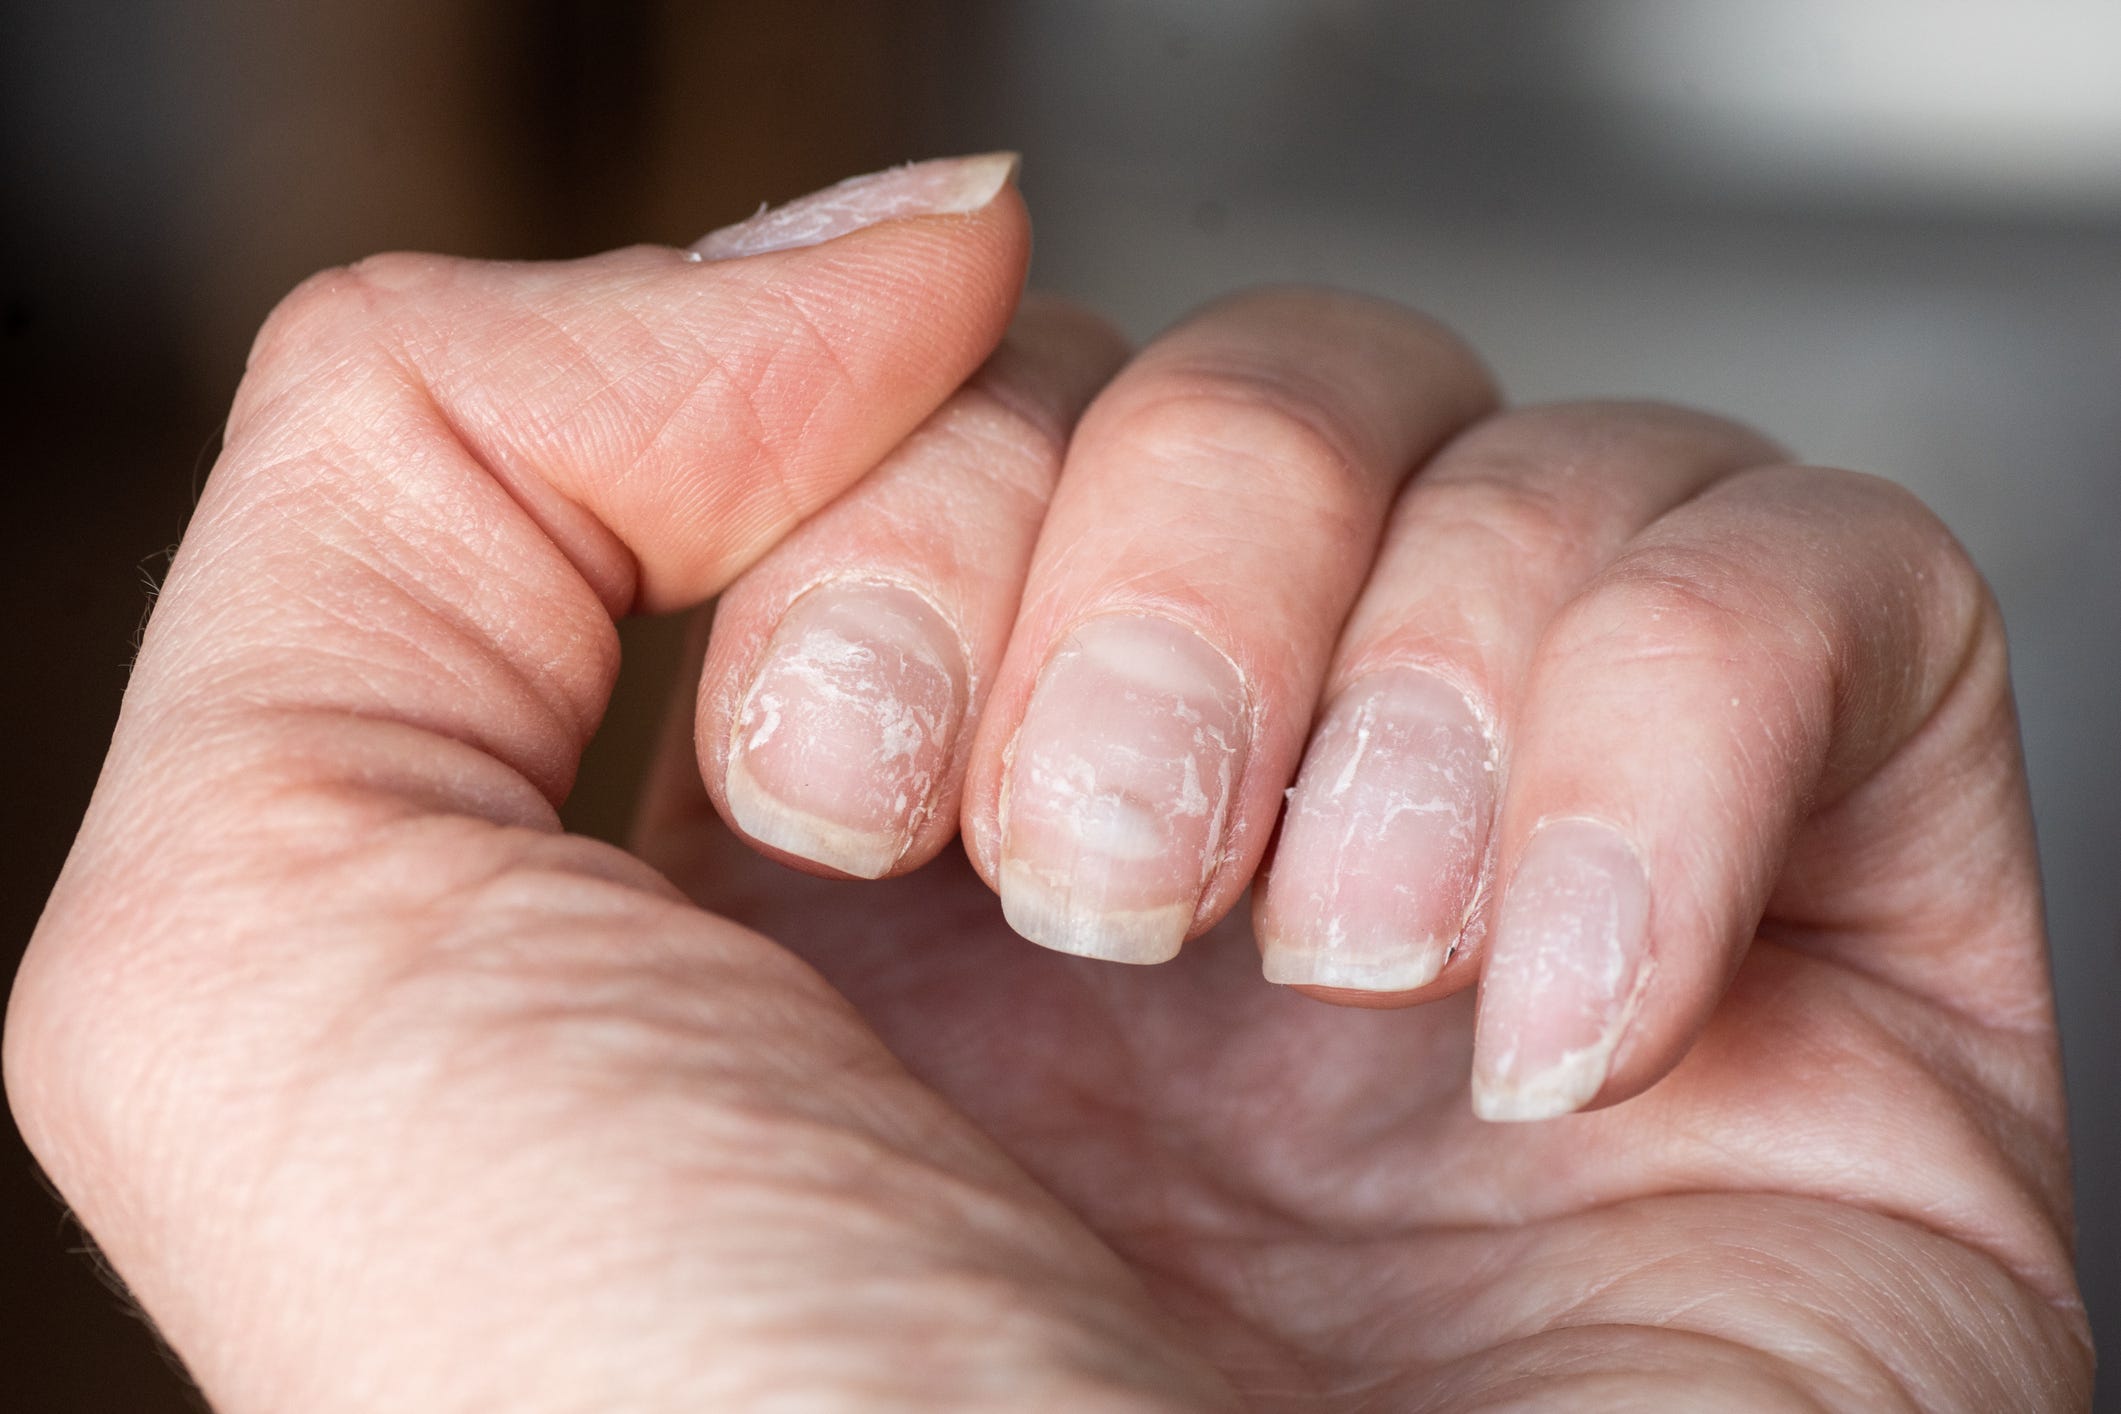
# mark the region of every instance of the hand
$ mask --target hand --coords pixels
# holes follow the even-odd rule
[[[1785,466],[1753,435],[1700,415],[1621,405],[1493,413],[1486,375],[1447,333],[1396,308],[1331,293],[1258,293],[1207,309],[1128,362],[1102,325],[1054,304],[1027,308],[1000,352],[1028,249],[1006,164],[975,158],[848,185],[680,252],[643,248],[553,267],[387,257],[311,281],[262,332],[216,472],[157,609],[98,794],[18,982],[6,1040],[10,1098],[36,1152],[219,1408],[230,1411],[852,1408],[2059,1408],[2084,1403],[2091,1362],[2070,1271],[2062,1102],[2030,832],[2000,629],[1981,581],[1932,517],[1881,482]],[[611,687],[615,614],[693,604],[725,588],[699,683],[645,803],[637,856],[559,833],[554,812]],[[1255,899],[1270,987],[1236,911],[1280,830]],[[933,859],[963,825],[968,863]]]

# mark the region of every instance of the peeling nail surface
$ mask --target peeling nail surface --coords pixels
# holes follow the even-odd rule
[[[777,627],[737,715],[728,758],[725,795],[738,828],[758,842],[860,877],[880,877],[898,863],[934,807],[936,793],[949,767],[966,697],[964,657],[954,632],[919,594],[890,584],[823,584],[797,599]]]
[[[1056,649],[1038,680],[1010,756],[1002,804],[1001,898],[1007,921],[1028,939],[1062,951],[1126,962],[1162,962],[1178,952],[1219,855],[1246,749],[1244,688],[1235,666],[1193,630],[1161,616],[1110,615],[1085,621]]]
[[[1270,982],[1377,991],[1409,991],[1433,980],[1452,951],[1476,902],[1495,804],[1495,780],[1490,739],[1463,692],[1434,672],[1396,668],[1370,675],[1338,695],[1315,731],[1284,819],[1280,844],[1257,911],[1264,972]]]
[[[1015,154],[1004,152],[915,163],[851,178],[778,207],[766,208],[741,223],[711,233],[694,244],[690,251],[706,260],[731,259],[815,245],[890,220],[933,215],[966,214],[986,207],[1012,178],[1019,162]]]
[[[1640,858],[1616,828],[1595,819],[1565,818],[1543,824],[1531,838],[1505,895],[1482,986],[1473,1078],[1475,1112],[1490,1120],[1536,1120],[1572,1113],[1594,1098],[1609,1077],[1613,1056],[1639,1006],[1654,967],[1648,953],[1649,882]]]

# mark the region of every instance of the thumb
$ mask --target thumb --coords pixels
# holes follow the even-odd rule
[[[181,1234],[206,1231],[164,1179],[241,1146],[247,1097],[271,1093],[272,1058],[297,1075],[352,995],[438,931],[436,901],[474,898],[502,845],[536,853],[604,706],[618,658],[613,612],[703,598],[891,448],[980,363],[1007,323],[1027,256],[1027,221],[1002,157],[927,164],[857,180],[686,251],[642,247],[552,266],[389,255],[314,278],[285,300],[260,334],[213,474],[157,603],[89,812],[18,976],[6,1033],[8,1091],[30,1145],[151,1306],[168,1320],[212,1246],[172,1259]],[[193,1122],[163,1124],[138,1077],[153,1072],[186,1094]]]
[[[220,1409],[658,1408],[807,1398],[836,1385],[897,1406],[939,1370],[991,1396],[998,1371],[1060,1369],[1081,1383],[1213,1384],[1154,1333],[1154,1310],[1116,1258],[890,1056],[821,980],[762,939],[689,908],[638,860],[557,833],[555,810],[605,702],[618,655],[612,613],[701,599],[891,450],[975,369],[1005,328],[1025,267],[1028,231],[1007,158],[972,158],[859,179],[683,251],[639,248],[560,265],[495,265],[397,255],[317,278],[288,300],[260,336],[221,458],[159,600],[88,817],[18,976],[5,1036],[7,1090],[29,1145]]]
[[[572,559],[612,609],[666,610],[703,599],[883,456],[975,369],[1002,336],[1019,294],[1028,258],[1027,217],[1013,189],[1013,153],[924,162],[851,179],[708,236],[686,251],[644,246],[561,264],[494,263],[415,255],[384,255],[314,277],[283,302],[259,336],[230,424],[228,471],[317,452],[325,435],[334,454],[377,450],[345,441],[348,420],[395,398],[400,413],[433,412],[429,429],[393,417],[372,431],[443,433],[507,490]]]
[[[190,765],[153,774],[159,791],[212,772],[193,750],[205,714],[240,703],[252,743],[260,707],[282,720],[356,717],[408,725],[482,749],[557,800],[604,706],[616,662],[612,615],[703,600],[880,459],[976,369],[1007,327],[1028,258],[1028,220],[1011,184],[1016,159],[1005,154],[923,163],[849,181],[706,239],[692,251],[640,246],[563,264],[487,263],[414,255],[383,256],[313,278],[282,303],[258,337],[215,472],[165,586],[132,685],[121,739],[151,757],[164,746]],[[352,748],[299,751],[307,780]]]

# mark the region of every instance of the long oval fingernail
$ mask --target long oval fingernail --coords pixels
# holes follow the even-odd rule
[[[850,178],[707,235],[690,248],[700,259],[731,259],[815,245],[885,221],[925,216],[968,214],[988,206],[1013,178],[1020,162],[1016,153],[999,152],[921,162]]]
[[[1235,665],[1195,632],[1169,618],[1112,614],[1083,622],[1054,652],[1038,680],[1011,752],[1002,806],[1001,902],[1008,922],[1028,939],[1061,951],[1132,963],[1163,962],[1179,951],[1216,862],[1247,748],[1244,687]]]
[[[1503,900],[1481,987],[1473,1072],[1473,1104],[1478,1115],[1489,1120],[1537,1120],[1574,1112],[1593,1098],[1607,1080],[1614,1052],[1632,1019],[1653,967],[1648,951],[1649,881],[1639,855],[1613,826],[1586,818],[1562,818],[1544,824],[1530,838]]]
[[[736,824],[754,840],[859,877],[881,877],[904,855],[934,805],[938,788],[949,768],[966,698],[966,659],[955,632],[921,596],[898,586],[859,582],[822,584],[797,599],[777,626],[739,710],[728,756],[725,795]]]
[[[1366,677],[1337,696],[1314,735],[1289,804],[1270,877],[1264,885],[1258,919],[1265,975],[1271,982],[1379,991],[1408,991],[1434,980],[1463,930],[1477,893],[1497,793],[1490,742],[1463,692],[1433,672],[1396,668]]]

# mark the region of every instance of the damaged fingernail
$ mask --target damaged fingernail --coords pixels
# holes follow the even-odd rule
[[[1491,742],[1464,694],[1435,672],[1396,668],[1364,678],[1337,696],[1316,729],[1288,805],[1271,874],[1264,886],[1257,918],[1265,976],[1271,982],[1385,992],[1413,990],[1435,979],[1459,938],[1476,899],[1496,798]]]
[[[927,819],[952,761],[966,696],[965,658],[956,634],[926,599],[908,589],[880,583],[823,584],[798,598],[777,626],[739,709],[729,750],[725,794],[734,823],[755,841],[858,877],[881,877],[902,858]]]
[[[1028,939],[1059,951],[1137,964],[1164,961],[1179,952],[1218,858],[1247,748],[1244,687],[1235,665],[1192,629],[1158,616],[1110,615],[1083,622],[1053,653],[1037,682],[1013,747],[1002,804],[1001,899],[1007,921]]]
[[[1477,1114],[1489,1120],[1537,1120],[1575,1112],[1595,1097],[1608,1078],[1616,1049],[1636,1011],[1653,966],[1648,952],[1649,882],[1639,855],[1615,828],[1598,820],[1565,817],[1545,824],[1530,838],[1505,895],[1481,987],[1473,1072],[1473,1103]]]
[[[1013,179],[1020,161],[1015,153],[1000,152],[920,162],[850,178],[709,234],[692,245],[692,254],[706,260],[732,259],[816,245],[886,221],[928,216],[969,214],[987,207]]]

